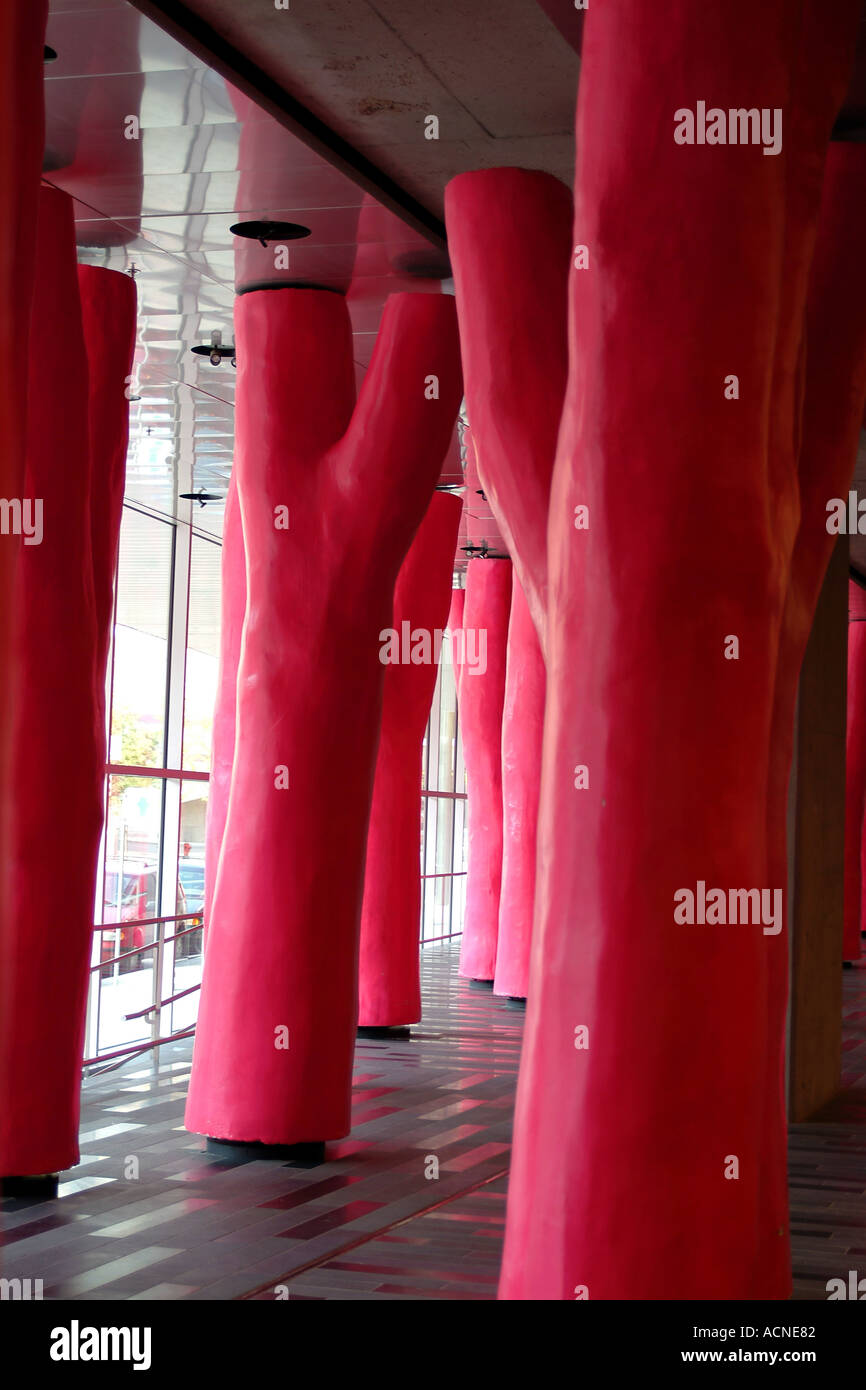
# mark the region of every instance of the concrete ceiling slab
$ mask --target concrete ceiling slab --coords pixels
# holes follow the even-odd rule
[[[573,126],[579,62],[573,48],[536,0],[499,0],[494,8],[471,0],[450,0],[446,5],[430,5],[428,0],[322,0],[313,5],[294,0],[286,10],[255,0],[188,0],[186,7],[326,125],[366,157],[437,218],[442,216],[444,183],[467,169],[514,164],[546,170],[570,183],[573,175]],[[146,9],[176,18],[179,7],[168,0],[154,0]],[[434,114],[439,120],[439,140],[425,139],[425,118]]]

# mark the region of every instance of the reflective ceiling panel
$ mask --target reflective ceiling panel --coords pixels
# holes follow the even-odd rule
[[[74,196],[79,259],[130,273],[136,278],[139,312],[126,499],[218,537],[222,534],[223,500],[201,507],[179,497],[200,490],[224,497],[232,464],[235,371],[226,359],[218,367],[190,350],[219,333],[224,344],[232,345],[235,286],[285,279],[325,285],[345,291],[353,325],[358,381],[369,363],[385,298],[400,290],[439,291],[449,271],[444,255],[124,0],[51,0],[46,41],[59,56],[46,66],[46,150],[44,179]],[[234,237],[228,228],[237,221],[274,219],[303,225],[309,236],[268,246]],[[461,481],[456,436],[441,481]]]

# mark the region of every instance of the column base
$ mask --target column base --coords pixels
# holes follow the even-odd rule
[[[55,1198],[58,1192],[59,1174],[48,1174],[7,1176],[0,1178],[0,1196],[19,1198]]]
[[[358,1038],[375,1039],[390,1039],[411,1037],[410,1025],[357,1025],[357,1034]]]
[[[206,1152],[240,1163],[264,1159],[301,1163],[314,1166],[325,1161],[325,1141],[311,1141],[288,1145],[280,1144],[266,1144],[259,1141],[244,1141],[226,1140],[208,1136],[206,1140]]]

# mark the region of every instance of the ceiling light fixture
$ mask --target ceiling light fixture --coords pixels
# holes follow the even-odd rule
[[[230,358],[232,367],[237,365],[234,345],[222,345],[222,335],[220,330],[213,330],[210,343],[193,346],[191,350],[194,354],[208,357],[212,365],[219,366],[224,358]]]
[[[274,220],[251,220],[233,224],[229,230],[233,235],[248,239],[259,241],[264,248],[270,243],[303,239],[311,235],[311,229],[301,224]]]
[[[510,557],[506,553],[498,552],[489,549],[485,541],[478,545],[469,544],[460,548],[469,558],[500,559],[507,559]]]
[[[208,502],[216,502],[224,500],[221,494],[206,493],[202,487],[196,492],[185,494],[178,494],[182,500],[198,501],[200,507],[204,507]]]

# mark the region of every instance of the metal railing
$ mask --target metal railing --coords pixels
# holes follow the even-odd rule
[[[201,981],[162,998],[165,947],[203,929],[203,913],[199,911],[128,921],[93,924],[93,934],[156,927],[155,939],[98,961],[88,968],[91,975],[101,971],[101,979],[107,978],[104,972],[113,970],[120,962],[156,952],[152,999],[148,1005],[121,1015],[125,1022],[150,1018],[154,1036],[84,1058],[83,1068],[94,1068],[94,1076],[110,1070],[137,1055],[194,1035],[195,1024],[163,1035],[161,1030],[163,1009],[201,990]],[[465,877],[466,870],[419,875],[423,879]],[[461,936],[458,932],[418,940],[421,947]],[[166,924],[192,920],[194,925],[169,934],[164,931]]]
[[[126,1022],[150,1017],[152,1037],[104,1052],[97,1050],[96,1055],[83,1059],[82,1067],[101,1067],[107,1061],[117,1058],[125,1060],[134,1055],[193,1034],[195,1026],[162,1035],[162,1010],[182,998],[197,992],[201,987],[200,982],[166,997],[162,995],[165,966],[165,948],[181,939],[203,930],[203,910],[194,911],[151,918],[93,924],[94,935],[137,930],[149,927],[155,927],[154,940],[103,958],[92,964],[89,969],[91,976],[98,973],[101,981],[109,977],[106,972],[113,974],[119,962],[155,953],[151,1002],[143,1008],[124,1013],[122,1019]],[[167,924],[192,920],[193,925],[168,934],[164,931]]]

